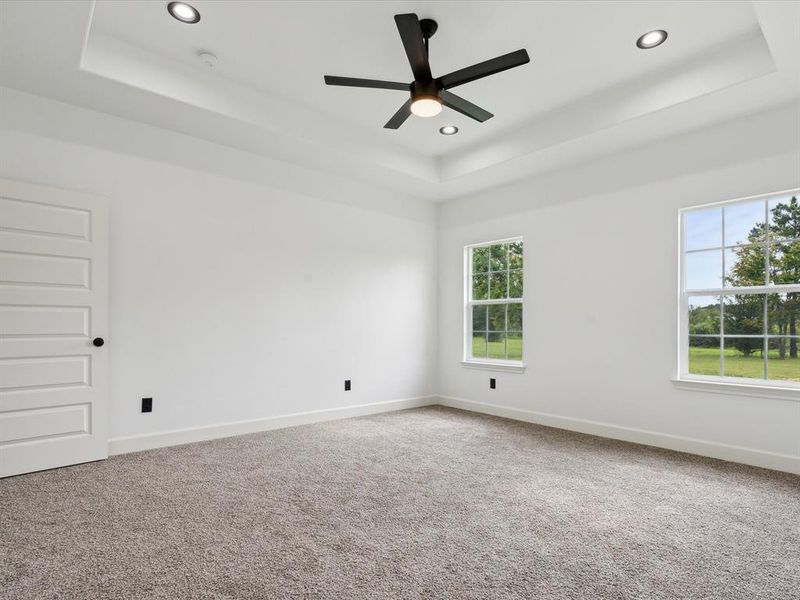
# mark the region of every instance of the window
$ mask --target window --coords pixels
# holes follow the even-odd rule
[[[523,240],[518,238],[468,246],[465,250],[466,271],[465,350],[465,362],[505,364],[521,366],[523,354],[522,304],[523,300]]]
[[[800,388],[800,202],[796,191],[682,210],[682,228],[680,378]]]

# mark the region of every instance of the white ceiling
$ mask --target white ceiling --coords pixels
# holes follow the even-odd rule
[[[430,156],[440,155],[497,134],[502,129],[523,123],[540,113],[630,79],[689,59],[704,51],[760,30],[751,4],[744,2],[411,2],[194,2],[202,16],[200,23],[189,27],[166,17],[162,2],[115,1],[97,3],[91,29],[201,70],[206,68],[197,58],[198,50],[211,50],[219,59],[215,74],[349,122],[356,126],[377,130],[385,139]],[[420,18],[434,18],[440,25],[430,45],[432,69],[436,76],[524,47],[532,58],[531,64],[459,87],[456,92],[497,115],[482,125],[447,109],[435,119],[414,118],[395,132],[381,127],[407,98],[405,92],[323,87],[323,74],[330,74],[409,82],[413,78],[392,16],[399,11],[416,12]],[[669,44],[646,53],[633,44],[639,35],[656,27],[672,31]],[[460,134],[449,139],[437,133],[440,125],[452,122],[462,127]]]
[[[166,15],[166,2],[103,1],[93,2],[4,2],[0,84],[165,127],[260,154],[361,177],[433,199],[451,197],[545,170],[701,125],[799,99],[798,61],[790,56],[800,52],[800,2],[392,2],[247,2],[194,0],[203,18],[197,25],[184,25]],[[458,88],[455,92],[497,115],[482,125],[447,109],[433,119],[410,118],[400,130],[384,130],[382,125],[406,99],[404,92],[324,86],[323,74],[411,81],[410,71],[392,16],[411,11],[440,23],[429,50],[435,76],[520,48],[527,48],[532,63]],[[633,43],[641,33],[657,28],[669,30],[669,41],[659,48],[642,52]],[[220,63],[211,70],[196,58],[201,49],[216,53]],[[436,131],[445,123],[457,124],[462,130],[450,138]]]

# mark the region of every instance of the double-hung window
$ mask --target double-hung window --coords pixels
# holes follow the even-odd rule
[[[465,250],[466,277],[465,344],[465,362],[521,366],[523,355],[523,329],[522,325],[523,289],[523,242],[521,238],[509,239],[467,246]]]
[[[681,294],[679,375],[681,379],[698,379],[763,386],[800,387],[800,201],[797,190],[788,192],[681,210]]]

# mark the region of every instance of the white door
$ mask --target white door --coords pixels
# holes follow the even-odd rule
[[[106,340],[108,319],[108,227],[106,202],[102,198],[29,184],[0,179],[0,477],[106,458],[108,427],[108,349]]]

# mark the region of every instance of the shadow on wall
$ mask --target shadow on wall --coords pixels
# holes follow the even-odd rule
[[[447,226],[465,225],[529,210],[678,177],[789,153],[800,154],[800,140],[797,133],[800,129],[800,107],[794,103],[779,109],[753,115],[690,133],[669,138],[649,146],[623,152],[566,169],[551,172],[515,182],[506,186],[442,204],[440,211],[440,224]],[[742,196],[741,190],[731,189],[730,197]],[[789,175],[800,176],[800,167]],[[800,155],[794,164],[800,165]]]

